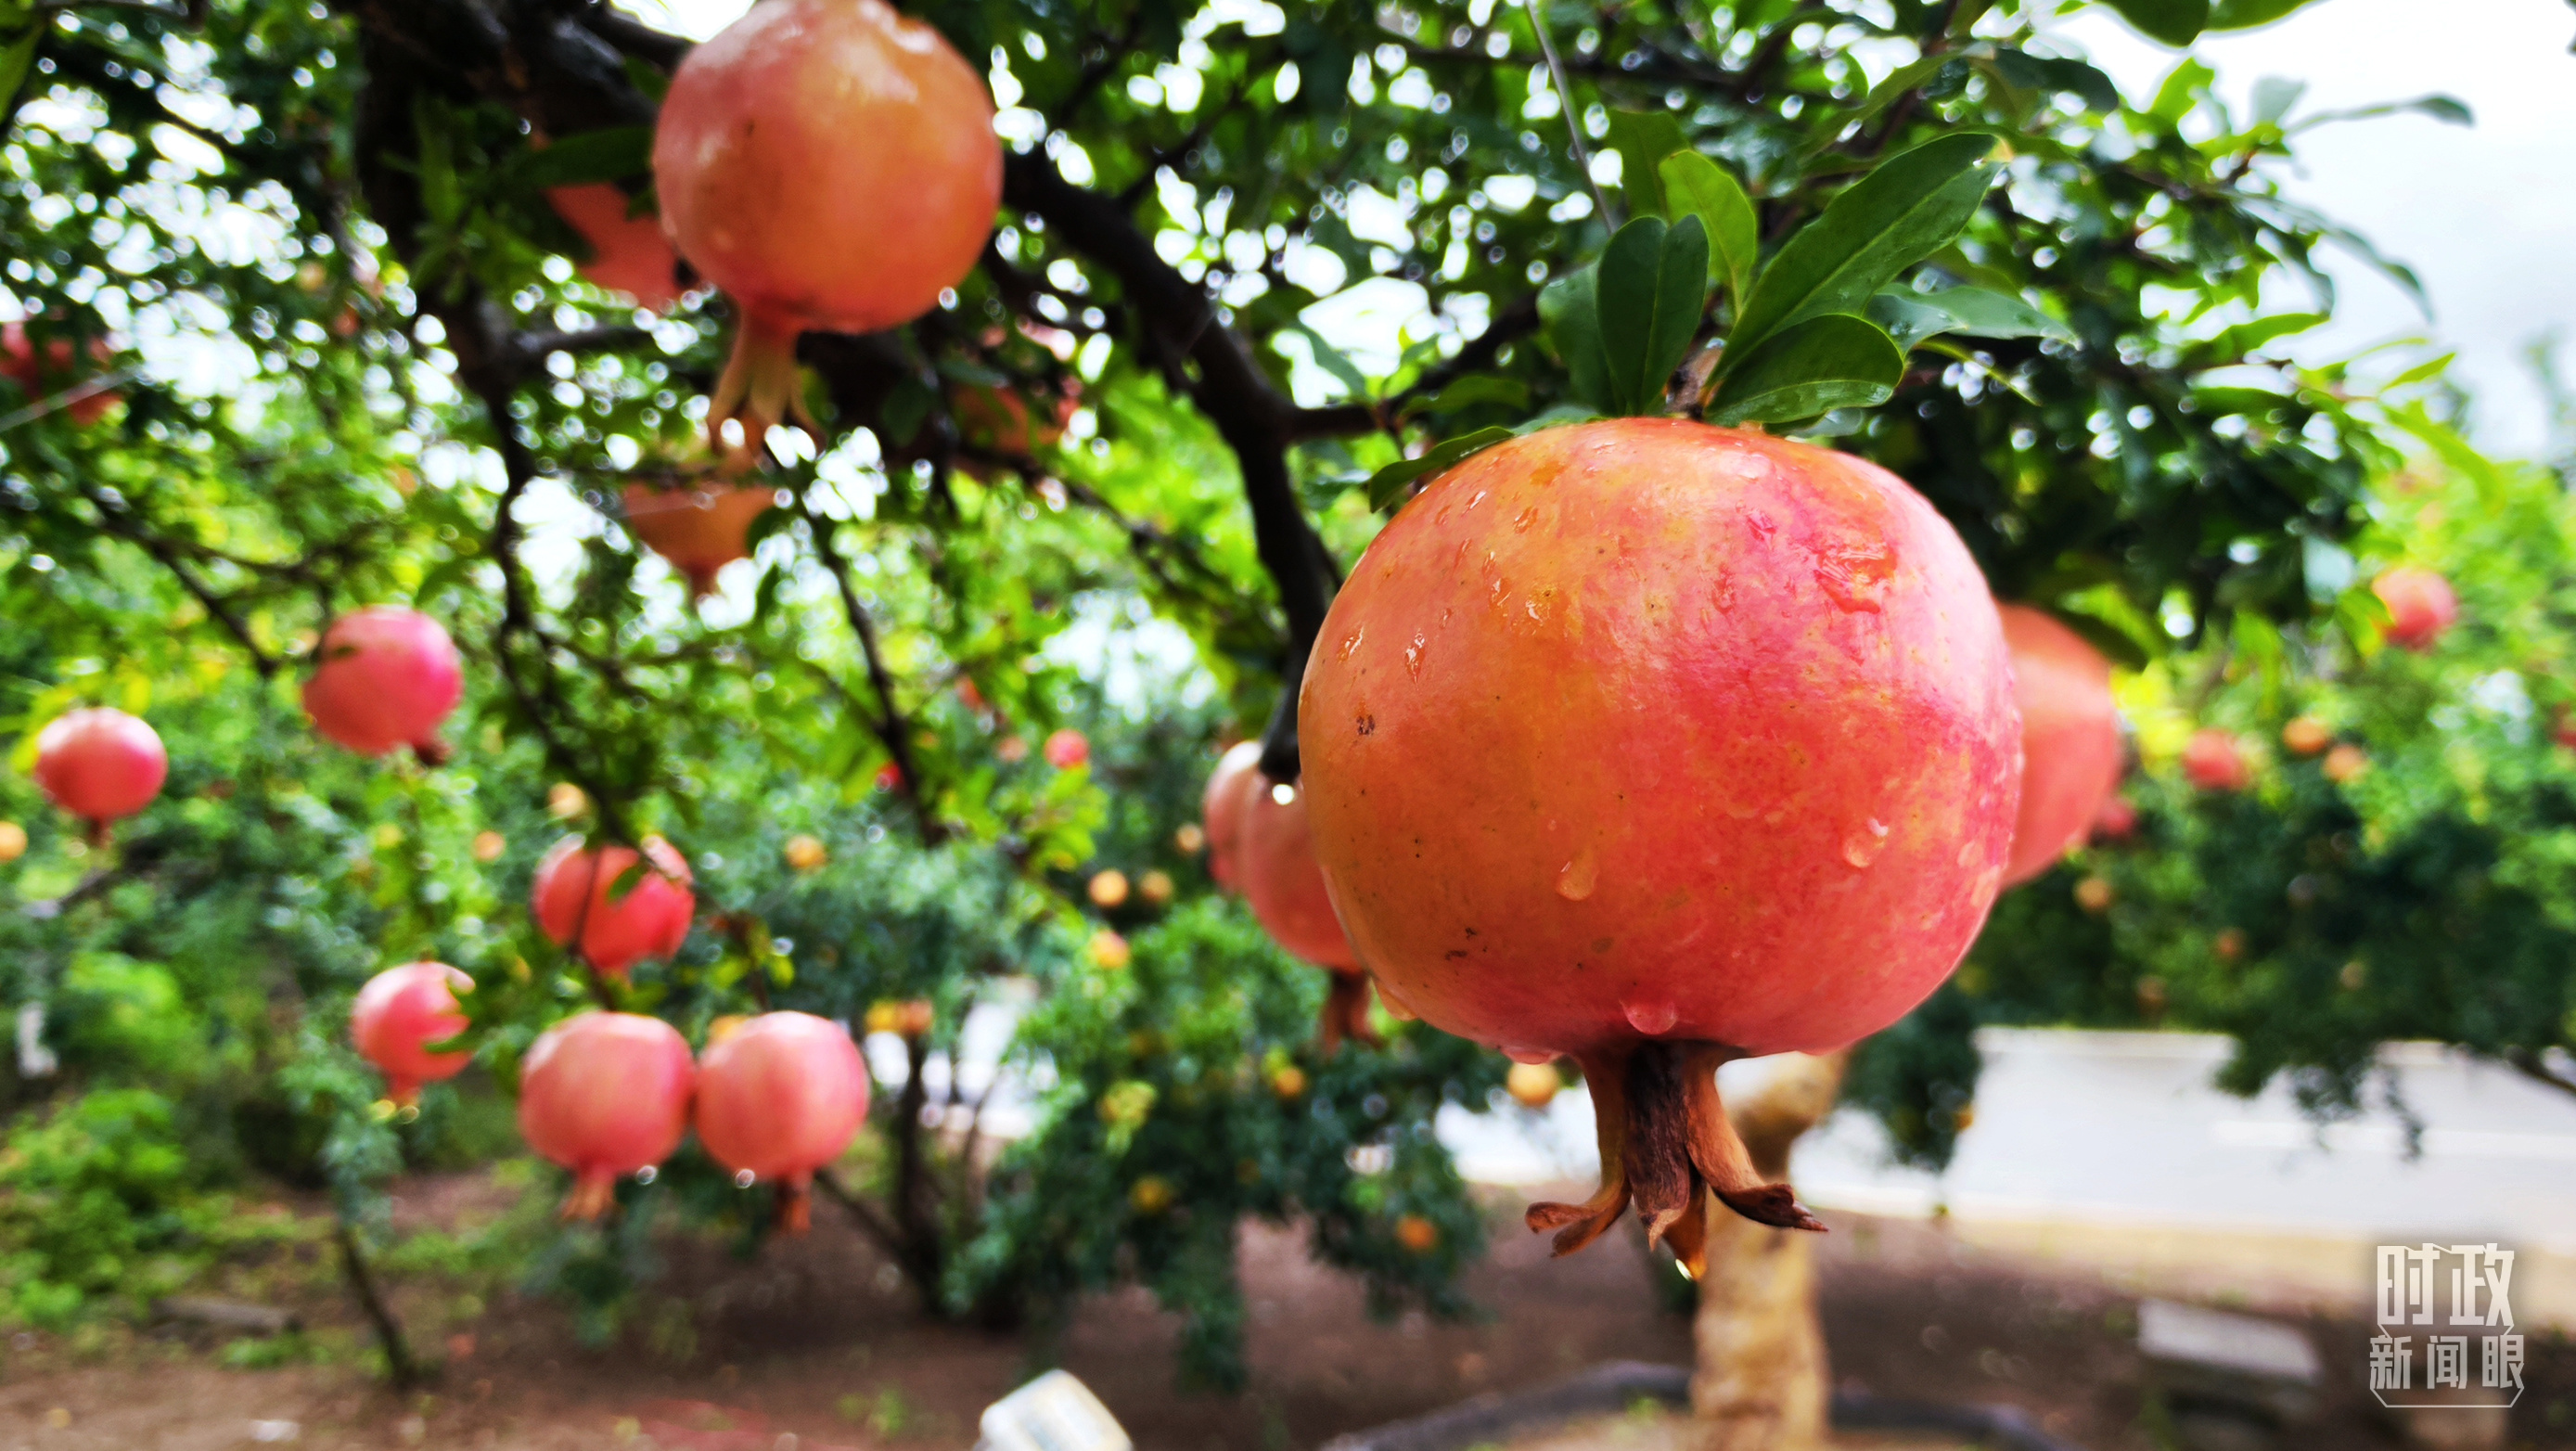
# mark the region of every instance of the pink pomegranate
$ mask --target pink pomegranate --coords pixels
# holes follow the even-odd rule
[[[848,1032],[819,1017],[793,1011],[767,1013],[749,1020],[710,1047],[701,1061],[695,1123],[702,1144],[717,1162],[736,1173],[739,1182],[768,1181],[778,1184],[780,1226],[800,1233],[810,1225],[809,1189],[813,1173],[840,1157],[864,1120],[869,1098],[868,1072]]]
[[[2235,734],[2215,728],[2206,728],[2196,732],[2187,744],[2180,759],[2181,768],[2187,780],[2200,789],[2231,792],[2244,790],[2252,784],[2252,769]]]
[[[2013,847],[2004,880],[2007,886],[2038,877],[2088,835],[2102,807],[2117,786],[2123,768],[2118,709],[2110,688],[2110,662],[2072,630],[2045,613],[2017,604],[2003,604],[1998,611],[2015,672],[2015,697],[2022,721],[2023,781]]]
[[[1081,732],[1068,728],[1055,730],[1046,739],[1042,748],[1042,754],[1049,764],[1061,770],[1069,770],[1089,763],[1090,749],[1087,739]]]
[[[631,215],[632,198],[611,183],[590,183],[548,189],[547,199],[558,215],[590,244],[592,256],[577,268],[582,277],[604,290],[625,295],[640,307],[659,312],[669,309],[684,293],[677,256],[654,214]]]
[[[390,968],[374,976],[359,992],[352,1010],[351,1032],[354,1048],[387,1077],[387,1097],[399,1107],[413,1104],[422,1085],[451,1079],[472,1060],[470,1051],[430,1052],[427,1045],[453,1040],[468,1027],[468,1019],[458,1006],[455,994],[472,990],[472,978],[450,965],[423,960]]]
[[[1703,1257],[1705,1191],[1763,1223],[1817,1228],[1785,1184],[1763,1184],[1717,1103],[1715,1065],[1737,1055],[1837,1049],[1899,1018],[1952,971],[1994,902],[2008,860],[2019,790],[2020,732],[2005,641],[1986,585],[1952,528],[1902,481],[1869,463],[1804,444],[1678,420],[1630,418],[1544,430],[1478,453],[1427,486],[1372,543],[1332,607],[1303,684],[1299,729],[1316,852],[1353,949],[1393,1009],[1533,1062],[1563,1052],[1580,1061],[1599,1114],[1605,1184],[1587,1205],[1534,1205],[1532,1228],[1559,1228],[1559,1253],[1588,1244],[1634,1203],[1652,1236],[1670,1234],[1686,1266]]]
[[[1249,786],[1242,789],[1235,865],[1248,906],[1266,931],[1286,952],[1330,971],[1333,984],[1323,1012],[1319,1043],[1329,1054],[1345,1036],[1374,1044],[1379,1040],[1369,1019],[1370,988],[1338,920],[1316,857],[1305,795],[1297,788],[1271,783],[1255,769]]]
[[[689,581],[693,601],[714,593],[716,578],[725,565],[749,557],[748,532],[753,522],[776,502],[775,489],[720,486],[708,489],[657,491],[641,485],[628,485],[623,494],[626,523],[631,533]]]
[[[562,1021],[539,1036],[522,1061],[518,1115],[522,1137],[536,1153],[574,1173],[575,1184],[560,1210],[565,1220],[592,1220],[611,1206],[616,1178],[660,1165],[679,1144],[687,1127],[695,1073],[688,1047],[675,1028],[657,1018],[627,1013],[587,1012]]]
[[[338,617],[324,634],[316,651],[317,667],[303,688],[303,703],[318,732],[339,745],[375,757],[408,745],[423,762],[436,764],[449,754],[437,730],[461,697],[463,680],[460,658],[445,629],[427,615],[399,606],[372,606]]]
[[[2442,575],[2416,566],[2400,566],[2384,572],[2373,583],[2372,590],[2386,607],[2391,618],[2384,633],[2390,642],[2416,652],[2428,651],[2455,622],[2460,614],[2456,594]]]
[[[107,823],[139,812],[157,796],[168,775],[167,750],[148,723],[115,708],[98,707],[73,710],[48,723],[38,736],[33,782],[60,808],[87,822],[93,838],[104,840]]]
[[[800,415],[794,344],[802,331],[872,332],[903,324],[930,310],[974,265],[993,228],[1003,164],[990,101],[979,73],[932,27],[877,0],[768,0],[688,55],[675,74],[660,112],[652,160],[665,230],[698,272],[729,295],[741,315],[733,354],[710,406],[710,436],[740,465],[751,461],[768,426]],[[726,422],[739,422],[741,439],[727,445]]]
[[[74,363],[72,342],[58,336],[45,345],[41,362],[24,321],[16,321],[0,326],[0,376],[16,383],[30,404],[76,389],[84,381]],[[113,391],[99,391],[69,404],[62,411],[75,423],[86,427],[107,414],[120,400],[121,395]],[[88,350],[92,363],[102,367],[114,356],[105,340],[92,338]]]
[[[2097,839],[2111,841],[2124,841],[2134,834],[2138,821],[2138,810],[2125,796],[2114,794],[2104,800],[2093,823],[2093,833]]]
[[[1261,751],[1259,741],[1246,740],[1226,750],[1204,788],[1202,817],[1209,875],[1220,887],[1237,887],[1242,824],[1252,794],[1268,786],[1257,767]]]
[[[593,852],[577,836],[561,839],[541,861],[534,878],[532,904],[540,926],[550,940],[565,945],[579,938],[579,952],[597,972],[623,977],[638,960],[675,954],[686,939],[693,918],[695,902],[688,863],[662,837],[647,836],[641,857],[634,848],[611,845]]]

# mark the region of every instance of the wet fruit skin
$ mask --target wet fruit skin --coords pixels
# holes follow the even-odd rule
[[[317,730],[335,743],[365,755],[380,756],[409,745],[428,763],[443,760],[447,753],[437,729],[462,696],[463,677],[460,657],[444,628],[425,614],[397,606],[374,606],[339,616],[324,634],[314,654],[318,665],[303,687],[303,703]]]
[[[73,710],[47,724],[38,735],[36,763],[31,773],[33,781],[58,807],[90,823],[95,834],[108,822],[142,811],[158,794],[167,777],[168,761],[164,746],[150,724],[115,708],[98,707]]]
[[[2429,650],[2458,619],[2459,608],[2455,592],[2442,575],[2416,566],[2399,566],[2383,573],[2373,582],[2372,589],[2389,611],[2390,621],[2384,634],[2391,643],[2419,652]]]
[[[2022,791],[2005,883],[2010,886],[2039,876],[2087,836],[2102,806],[2118,784],[2123,764],[2118,709],[2111,690],[2109,661],[2072,630],[2046,613],[2018,604],[2002,604],[1998,612],[2015,671],[2015,698],[2022,718],[2023,766]]]
[[[1895,1020],[1947,977],[1982,922],[2003,878],[2019,790],[2019,729],[2001,629],[1983,580],[1949,525],[1897,478],[1863,462],[1809,446],[1676,420],[1630,419],[1548,430],[1476,454],[1413,500],[1371,546],[1331,610],[1301,698],[1300,729],[1314,839],[1344,927],[1383,990],[1444,1030],[1508,1048],[1591,1053],[1652,1037],[1713,1042],[1750,1054],[1836,1049]]]
[[[468,1020],[457,1004],[455,994],[473,989],[470,976],[444,963],[424,961],[399,965],[379,973],[362,988],[352,1008],[351,1033],[354,1048],[387,1076],[387,1098],[399,1107],[414,1103],[421,1085],[451,1079],[471,1061],[471,1052],[431,1053],[424,1045],[451,1040],[468,1027]]]
[[[779,1185],[781,1227],[800,1232],[811,1224],[808,1191],[814,1171],[832,1163],[846,1149],[864,1119],[868,1103],[868,1073],[849,1034],[827,1020],[800,1012],[772,1012],[750,1019],[707,1050],[698,1070],[695,1124],[701,1141],[715,1161],[728,1169]]]
[[[593,854],[578,837],[563,838],[541,860],[532,885],[532,906],[542,931],[555,943],[569,944],[578,932],[582,957],[598,972],[620,977],[641,959],[674,955],[686,939],[696,905],[687,863],[670,844],[657,836],[643,840],[646,869],[628,879],[639,859],[634,848],[610,845]]]
[[[1226,750],[1205,786],[1202,808],[1209,877],[1221,887],[1236,888],[1238,883],[1242,825],[1251,794],[1267,786],[1258,769],[1260,742],[1247,739]]]
[[[561,1209],[564,1219],[593,1219],[611,1204],[615,1179],[662,1163],[685,1135],[696,1071],[687,1046],[676,1030],[660,1019],[636,1014],[587,1012],[565,1020],[539,1036],[521,1063],[519,1127],[531,1150],[573,1172],[577,1183]]]

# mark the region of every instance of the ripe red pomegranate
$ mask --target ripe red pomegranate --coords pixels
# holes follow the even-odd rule
[[[2002,604],[1998,610],[2015,673],[2015,696],[2022,722],[2023,781],[2012,852],[2003,880],[2008,886],[2037,877],[2087,836],[2102,806],[2116,788],[2123,767],[2118,710],[2110,688],[2110,662],[2072,630],[2046,613],[2016,604]]]
[[[378,756],[409,745],[422,761],[436,765],[450,754],[437,729],[461,697],[463,680],[460,658],[446,631],[431,617],[400,606],[372,606],[336,618],[316,649],[317,668],[303,687],[303,703],[317,730],[333,742],[365,755]]]
[[[973,267],[991,232],[1000,197],[1002,158],[989,97],[977,71],[932,27],[877,0],[769,0],[690,53],[676,71],[660,112],[652,158],[664,228],[696,271],[730,296],[741,314],[734,350],[710,407],[710,436],[724,447],[723,424],[738,419],[743,438],[727,452],[746,464],[769,425],[801,413],[793,352],[797,334],[810,329],[857,333],[893,328],[925,313]]]
[[[1258,741],[1246,740],[1226,750],[1204,788],[1202,817],[1209,875],[1219,886],[1231,889],[1237,885],[1242,825],[1251,796],[1268,784],[1257,769],[1261,749]]]
[[[1048,763],[1062,771],[1089,763],[1090,750],[1087,739],[1081,732],[1070,728],[1061,728],[1050,734],[1043,743],[1042,754]]]
[[[708,1048],[700,1067],[695,1123],[702,1144],[716,1161],[736,1173],[739,1182],[774,1181],[779,1187],[779,1227],[801,1233],[810,1226],[810,1183],[814,1171],[832,1163],[846,1149],[865,1117],[869,1096],[868,1072],[848,1032],[821,1018],[800,1012],[771,1012],[751,1019]]]
[[[72,343],[59,337],[46,343],[41,361],[23,320],[0,325],[0,375],[15,383],[31,404],[75,388],[83,381],[74,365]],[[100,419],[120,401],[120,393],[101,390],[69,404],[62,410],[74,423],[85,426]],[[104,367],[113,354],[104,339],[93,338],[87,348],[93,363]]]
[[[2205,728],[2196,732],[2187,744],[2179,762],[2187,780],[2200,789],[2231,792],[2244,790],[2252,784],[2252,771],[2241,744],[2233,733],[2214,728]]]
[[[1994,901],[2008,857],[2019,788],[2019,728],[2004,638],[1986,585],[1952,528],[1899,479],[1865,462],[1804,444],[1674,419],[1629,418],[1550,429],[1493,446],[1432,482],[1372,543],[1332,608],[1304,682],[1299,727],[1314,842],[1342,924],[1391,1007],[1527,1060],[1570,1053],[1582,1066],[1599,1114],[1605,1184],[1588,1205],[1534,1205],[1527,1218],[1568,1252],[1599,1236],[1633,1200],[1651,1235],[1670,1234],[1685,1265],[1704,1258],[1704,1188],[1748,1218],[1817,1228],[1785,1184],[1763,1184],[1718,1104],[1714,1067],[1731,1056],[1835,1049],[1896,1020],[1952,971]]]
[[[547,197],[555,212],[590,244],[591,258],[577,267],[581,276],[601,289],[626,295],[638,306],[658,312],[668,309],[684,294],[678,258],[655,215],[630,215],[631,197],[610,183],[590,183],[548,189]]]
[[[471,1052],[429,1052],[425,1045],[451,1040],[466,1029],[469,1021],[457,1005],[455,993],[472,990],[472,978],[450,965],[423,960],[390,968],[376,975],[360,990],[352,1009],[351,1032],[354,1048],[386,1075],[388,1098],[399,1107],[413,1104],[422,1085],[451,1079],[471,1061]]]
[[[104,840],[108,823],[140,811],[157,796],[168,774],[167,752],[156,732],[144,721],[111,707],[77,709],[54,719],[39,733],[33,781],[57,806],[86,821],[93,839]]]
[[[577,836],[561,839],[539,863],[532,890],[532,905],[544,934],[558,944],[570,943],[578,935],[580,953],[596,971],[622,977],[639,959],[674,955],[685,940],[693,918],[695,901],[687,862],[662,837],[647,836],[641,859],[635,849],[616,845],[591,852]]]
[[[2456,621],[2460,612],[2456,596],[2446,579],[2438,573],[2415,566],[2400,566],[2384,572],[2373,583],[2372,590],[2388,609],[2391,618],[2385,632],[2388,641],[2413,651],[2427,651]]]
[[[566,1220],[593,1219],[611,1206],[616,1178],[659,1165],[677,1147],[686,1130],[695,1073],[687,1044],[672,1026],[652,1016],[585,1011],[541,1033],[522,1061],[518,1118],[522,1137],[536,1153],[574,1173],[575,1184],[560,1210]]]
[[[776,504],[775,489],[720,486],[708,489],[659,491],[640,485],[628,485],[623,494],[625,521],[631,533],[689,581],[693,600],[713,593],[717,576],[727,564],[749,557],[748,531],[759,515]]]
[[[1332,983],[1323,1012],[1319,1038],[1321,1049],[1329,1055],[1345,1036],[1373,1044],[1380,1041],[1369,1019],[1369,986],[1338,920],[1316,856],[1306,797],[1298,788],[1272,783],[1255,769],[1248,787],[1242,789],[1235,864],[1248,905],[1265,930],[1286,952],[1328,970]]]
[[[2134,832],[2138,821],[2138,810],[2125,796],[2114,794],[2104,800],[2094,820],[2093,831],[2097,839],[2115,841],[2127,840]]]

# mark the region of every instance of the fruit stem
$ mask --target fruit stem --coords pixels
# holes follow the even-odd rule
[[[1376,1048],[1384,1045],[1373,1024],[1370,1011],[1371,998],[1370,979],[1365,973],[1328,968],[1330,986],[1319,1029],[1318,1045],[1321,1056],[1331,1058],[1346,1037]]]
[[[734,345],[709,406],[708,435],[711,448],[720,456],[719,472],[731,476],[749,471],[761,460],[769,428],[790,421],[819,436],[821,430],[805,409],[795,349],[800,327],[745,310],[739,324]],[[728,421],[740,429],[739,441],[729,443],[724,434]]]
[[[596,1220],[613,1206],[616,1175],[609,1170],[594,1167],[578,1171],[574,1186],[562,1204],[559,1217],[566,1222],[582,1222]]]
[[[1584,1204],[1540,1203],[1531,1205],[1524,1220],[1533,1231],[1557,1230],[1554,1253],[1560,1256],[1579,1250],[1608,1230],[1633,1203],[1646,1228],[1649,1245],[1668,1239],[1679,1263],[1695,1279],[1706,1271],[1707,1204],[1710,1195],[1747,1219],[1781,1228],[1821,1231],[1826,1227],[1800,1206],[1788,1184],[1764,1182],[1725,1112],[1716,1083],[1716,1068],[1741,1052],[1721,1044],[1651,1040],[1628,1047],[1578,1057],[1594,1099],[1603,1178],[1599,1191]]]
[[[806,1234],[811,1228],[811,1195],[812,1177],[810,1173],[798,1173],[778,1182],[775,1188],[776,1227],[781,1234]]]

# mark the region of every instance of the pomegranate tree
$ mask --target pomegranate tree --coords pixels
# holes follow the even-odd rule
[[[2460,611],[2454,590],[2442,575],[2417,566],[2400,566],[2384,572],[2372,583],[2373,592],[2387,608],[2390,618],[2385,633],[2388,641],[2410,650],[2427,652],[2456,621]]]
[[[73,361],[73,345],[59,337],[46,343],[40,354],[23,320],[0,325],[0,376],[16,383],[30,404],[75,389],[84,381]],[[112,390],[92,392],[68,404],[63,411],[74,423],[85,426],[97,421],[116,405],[121,396]],[[93,363],[103,367],[113,354],[104,340],[94,338],[87,349]]]
[[[613,845],[592,851],[577,836],[561,839],[541,860],[532,885],[532,905],[542,931],[556,944],[578,943],[578,951],[597,972],[623,976],[638,960],[675,954],[685,940],[693,918],[695,902],[688,865],[675,849],[659,836],[647,836],[641,850]]]
[[[660,491],[641,485],[628,485],[623,494],[625,521],[631,533],[689,581],[693,601],[714,593],[716,577],[726,565],[749,556],[748,533],[753,522],[775,503],[775,489],[722,487]]]
[[[688,1047],[677,1031],[658,1018],[627,1013],[587,1012],[562,1021],[539,1036],[522,1061],[518,1121],[523,1138],[536,1153],[574,1173],[575,1184],[560,1210],[566,1220],[594,1219],[611,1205],[616,1178],[658,1166],[678,1145],[686,1131],[695,1073]]]
[[[793,348],[801,331],[873,332],[901,325],[930,310],[973,267],[991,232],[1000,197],[1002,156],[983,79],[936,30],[878,0],[769,0],[690,53],[673,76],[658,119],[652,162],[664,228],[696,271],[731,297],[741,317],[732,355],[710,405],[710,436],[738,463],[749,463],[769,426],[802,413]],[[742,429],[736,442],[723,437],[729,420]]]
[[[1536,1204],[1526,1217],[1568,1253],[1603,1233],[1629,1206],[1695,1270],[1704,1261],[1704,1192],[1764,1224],[1818,1228],[1785,1184],[1763,1182],[1722,1112],[1714,1068],[1733,1056],[1837,1049],[1896,1020],[1952,971],[1994,902],[2008,860],[2019,788],[2018,722],[2004,637],[1985,583],[1951,527],[1899,479],[1864,461],[1764,435],[1657,417],[1555,428],[1497,444],[1439,476],[1377,536],[1331,609],[1303,685],[1299,723],[1313,840],[1343,926],[1391,1006],[1530,1062],[1568,1053],[1583,1067],[1598,1113],[1604,1184],[1588,1204]]]
[[[390,968],[376,975],[361,989],[352,1008],[351,1039],[358,1053],[377,1067],[387,1078],[387,1098],[397,1106],[411,1106],[423,1085],[451,1079],[471,1061],[471,1052],[430,1052],[429,1045],[453,1039],[467,1028],[468,1020],[456,1002],[456,993],[471,991],[473,980],[460,970],[443,963],[422,960]]]
[[[158,794],[169,771],[166,751],[154,728],[137,717],[107,706],[73,710],[53,720],[39,733],[32,779],[54,804],[87,823],[92,840],[104,841],[108,823],[143,810]]]
[[[813,1172],[832,1163],[848,1146],[865,1118],[869,1097],[868,1072],[848,1032],[823,1018],[784,1010],[753,1017],[711,1045],[700,1064],[695,1121],[702,1146],[745,1185],[765,1180],[779,1186],[779,1226],[800,1233],[810,1225],[810,1186]]]
[[[2110,688],[2110,663],[2079,635],[2051,616],[2023,605],[2003,604],[1998,611],[2014,669],[2015,697],[2022,721],[2023,778],[2012,851],[2004,879],[2006,886],[2040,876],[2070,848],[2082,843],[2121,776],[2122,758],[2118,709]]]
[[[548,188],[546,196],[554,211],[590,245],[591,257],[577,268],[583,278],[604,290],[625,295],[638,306],[658,312],[668,309],[685,293],[678,257],[655,215],[633,215],[631,198],[614,184],[598,182]]]
[[[1305,793],[1297,787],[1269,782],[1256,769],[1242,799],[1236,866],[1245,900],[1262,926],[1286,952],[1328,970],[1331,982],[1320,1031],[1320,1047],[1329,1054],[1345,1036],[1373,1044],[1379,1040],[1369,1019],[1369,986],[1337,917],[1316,854]]]
[[[2233,733],[2218,728],[2205,728],[2194,733],[2179,759],[2183,774],[2192,785],[2204,790],[2233,792],[2244,790],[2252,784],[2252,769],[2241,743]]]
[[[372,606],[338,617],[325,632],[316,650],[317,667],[302,689],[304,707],[323,737],[363,755],[380,756],[407,745],[425,763],[437,764],[449,755],[437,729],[461,698],[463,679],[459,655],[446,631],[431,617],[400,606]]]
[[[1241,830],[1251,794],[1267,786],[1258,769],[1260,746],[1257,741],[1242,741],[1229,748],[1221,757],[1204,790],[1202,808],[1203,834],[1210,878],[1221,887],[1234,888],[1238,883]]]

